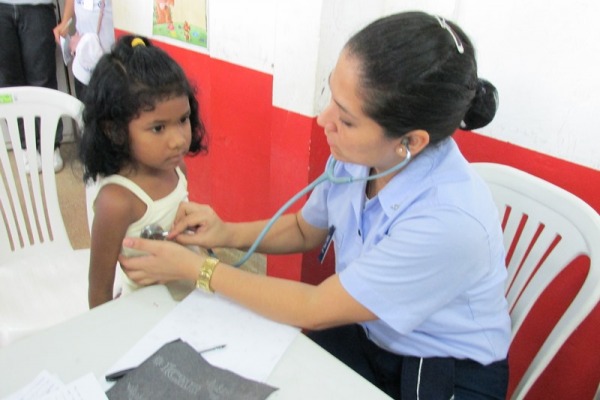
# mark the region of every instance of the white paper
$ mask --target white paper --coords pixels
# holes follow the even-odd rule
[[[99,382],[92,373],[89,373],[67,385],[62,389],[47,395],[38,400],[108,400],[108,398],[102,389]]]
[[[56,375],[52,374],[45,369],[31,382],[17,392],[9,396],[4,398],[4,400],[108,400],[99,382],[91,372],[67,385],[64,384]]]
[[[46,370],[43,370],[27,385],[16,392],[3,399],[4,400],[20,400],[37,399],[51,392],[61,389],[66,385],[55,375]]]
[[[226,343],[225,348],[204,353],[203,357],[213,365],[229,370],[249,379],[264,382],[290,344],[299,333],[299,329],[269,320],[250,311],[217,294],[213,295],[195,290],[180,303],[135,345],[114,365],[108,370],[107,374],[139,365],[166,343],[180,338],[199,351]]]

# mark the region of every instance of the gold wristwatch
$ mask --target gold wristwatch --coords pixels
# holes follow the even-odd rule
[[[220,261],[220,260],[214,257],[207,257],[200,268],[198,276],[196,282],[196,288],[199,288],[211,293],[215,292],[211,289],[210,284],[211,278],[215,268]]]

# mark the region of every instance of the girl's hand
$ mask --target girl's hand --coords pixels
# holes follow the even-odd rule
[[[123,247],[139,250],[148,253],[148,255],[132,257],[119,256],[119,261],[124,271],[130,279],[139,284],[145,286],[160,283],[160,284],[178,280],[194,280],[197,278],[199,266],[204,262],[205,257],[175,243],[167,241],[159,241],[137,238],[125,238],[123,241]]]
[[[227,229],[228,225],[222,221],[212,208],[207,205],[189,202],[185,202],[180,204],[179,208],[176,215],[174,224],[169,233],[168,239],[171,239],[183,245],[197,245],[204,248],[223,247],[228,247],[228,240],[231,236],[231,232]]]

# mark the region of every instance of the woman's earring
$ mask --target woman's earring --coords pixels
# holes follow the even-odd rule
[[[397,148],[397,154],[400,156],[402,156],[403,149],[401,146]]]

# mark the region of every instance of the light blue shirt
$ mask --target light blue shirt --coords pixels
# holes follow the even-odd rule
[[[345,291],[376,315],[380,319],[362,324],[371,340],[383,348],[397,354],[424,357],[450,357],[474,360],[484,364],[506,358],[510,339],[510,320],[504,293],[506,274],[504,247],[497,209],[484,182],[471,168],[451,138],[437,145],[429,147],[417,156],[372,199],[366,201],[364,181],[347,184],[333,184],[327,181],[317,186],[301,212],[307,222],[321,228],[335,227],[334,240],[337,272]],[[353,164],[338,162],[335,167],[335,176],[367,176],[368,168]]]

